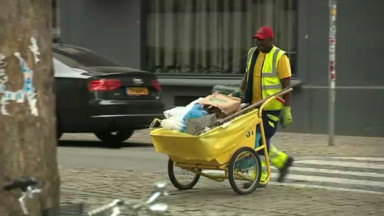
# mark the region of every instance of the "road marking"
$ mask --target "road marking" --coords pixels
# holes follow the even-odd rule
[[[288,174],[286,178],[290,180],[302,181],[311,182],[321,182],[334,183],[352,185],[358,185],[369,186],[380,187],[384,188],[384,182],[379,181],[367,180],[358,180],[342,178],[327,177],[319,176],[304,175]],[[276,173],[272,173],[271,177],[275,178],[279,175]]]
[[[338,170],[326,169],[316,168],[298,167],[293,167],[295,166],[291,167],[290,166],[289,170],[294,171],[308,172],[321,173],[332,174],[349,175],[356,176],[371,177],[375,177],[384,178],[384,174],[372,172],[366,172],[348,171]],[[273,167],[270,168],[273,170],[277,170],[277,168]]]
[[[351,192],[375,194],[380,195],[384,195],[384,164],[382,162],[384,158],[376,157],[371,158],[365,157],[327,157],[321,158],[313,157],[300,160],[296,160],[294,164],[305,165],[309,165],[309,167],[295,166],[290,167],[290,172],[286,177],[286,182],[282,183],[278,183],[273,180],[268,184],[274,185],[287,186],[299,188],[310,188],[327,190]],[[213,175],[224,174],[224,172],[220,170],[204,170],[205,173]],[[272,174],[271,178],[275,179],[278,175],[277,168],[271,166]],[[375,170],[368,170],[366,172],[360,168],[366,169],[370,168]],[[310,165],[317,165],[320,167],[312,168]],[[380,178],[372,180],[366,178],[373,178]],[[354,169],[359,169],[361,170],[354,171]],[[357,177],[361,179],[353,179]],[[331,168],[328,166],[334,166]]]
[[[384,165],[380,164],[369,163],[365,162],[350,162],[334,161],[316,160],[298,160],[300,161],[296,161],[293,163],[300,164],[321,165],[339,166],[344,167],[362,168],[379,169],[384,169]]]
[[[290,170],[293,171],[311,172],[322,173],[330,174],[351,175],[355,176],[372,177],[384,177],[384,174],[370,172],[366,172],[344,171],[339,170],[319,169],[315,168],[295,167],[291,167]],[[361,182],[370,181],[375,182],[370,186],[375,186],[380,185],[380,187],[384,187],[384,182],[368,180],[353,180],[344,178],[330,177],[317,176],[309,175],[298,175],[288,174],[287,178],[292,180],[291,176],[301,176],[308,177],[308,179],[304,181],[328,182],[346,184],[348,184],[348,182],[355,182],[352,184],[358,184],[358,185],[362,184],[365,185],[365,183],[361,183]],[[204,170],[203,173],[210,174],[218,174],[223,175],[225,171],[219,170]],[[272,173],[272,177],[276,177],[278,173]],[[330,180],[327,179],[340,179],[340,181]],[[270,168],[273,170],[277,170],[277,168],[273,167]],[[312,180],[314,179],[322,179],[326,181],[316,180]],[[293,179],[296,180],[305,180],[301,178],[297,179]]]
[[[292,183],[285,183],[271,182],[267,184],[275,185],[292,187],[303,188],[312,188],[329,190],[336,191],[356,192],[363,193],[377,194],[381,195],[384,194],[384,192],[380,192],[365,190],[355,189],[343,188],[326,186],[316,185],[311,185]]]
[[[365,161],[369,161],[384,162],[384,158],[376,157],[330,157],[334,159],[349,160],[354,160]]]

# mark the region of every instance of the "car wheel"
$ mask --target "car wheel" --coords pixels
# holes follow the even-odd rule
[[[101,141],[111,143],[120,143],[126,140],[131,137],[134,131],[135,130],[126,130],[122,131],[118,131],[114,132],[110,131],[106,132],[97,132],[95,133],[96,137],[100,139]]]

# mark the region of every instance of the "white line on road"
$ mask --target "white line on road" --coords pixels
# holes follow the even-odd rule
[[[371,172],[367,172],[347,171],[339,170],[325,169],[317,168],[297,167],[290,167],[289,170],[294,171],[308,172],[319,173],[331,174],[348,175],[354,176],[369,177],[373,177],[384,178],[384,174],[380,173]],[[224,174],[224,171],[220,170],[205,170],[202,172],[209,174]],[[272,166],[271,165],[271,170],[274,171],[278,169]]]
[[[267,184],[275,185],[292,187],[303,188],[312,188],[329,190],[338,191],[356,192],[363,193],[379,194],[380,195],[384,194],[383,192],[379,192],[366,190],[354,189],[342,188],[325,186],[315,185],[311,185],[292,183],[283,183],[271,182]]]
[[[322,165],[339,166],[344,167],[363,168],[380,169],[384,169],[384,165],[380,164],[369,163],[365,162],[349,162],[333,161],[315,160],[301,160],[293,162],[296,164],[303,164],[318,165]]]
[[[384,174],[371,172],[365,172],[347,171],[340,170],[324,169],[316,168],[298,167],[290,167],[289,170],[294,171],[308,172],[321,173],[331,174],[350,175],[354,176],[373,177],[377,177],[384,178]],[[277,170],[277,168],[273,167],[270,168],[273,170]]]
[[[292,180],[300,181],[313,182],[335,183],[341,184],[352,185],[359,185],[376,187],[380,187],[384,188],[384,182],[379,181],[367,180],[358,180],[342,178],[325,177],[321,176],[300,175],[292,174],[288,174],[286,178]],[[274,173],[272,173],[272,178],[276,178],[278,174]]]
[[[349,160],[354,160],[365,161],[369,161],[384,162],[384,158],[378,157],[330,157],[334,159]]]
[[[318,176],[308,175],[304,175],[288,174],[287,179],[302,181],[313,182],[319,182],[336,183],[343,184],[358,185],[371,186],[380,187],[384,187],[384,182],[371,180],[359,180],[343,178],[331,177]],[[295,171],[318,172],[334,174],[343,174],[368,177],[384,177],[384,174],[372,173],[359,172],[341,171],[323,169],[307,168],[299,167],[292,167],[289,169]],[[209,174],[224,174],[224,171],[216,170],[205,170],[204,173]],[[273,178],[277,177],[278,173],[272,173]],[[272,168],[275,169],[277,168]]]

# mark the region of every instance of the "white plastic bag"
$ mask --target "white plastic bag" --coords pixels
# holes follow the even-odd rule
[[[164,129],[181,131],[185,129],[186,125],[183,119],[184,117],[189,111],[197,102],[203,98],[196,99],[198,100],[193,101],[185,107],[181,106],[173,108],[164,112],[164,117],[165,115],[166,119],[162,120],[161,125]]]
[[[173,117],[180,118],[181,118],[189,111],[185,109],[187,108],[185,107],[181,107],[181,106],[179,107],[175,107],[169,110],[166,110],[164,113],[164,114],[167,120],[168,119],[169,119]]]
[[[181,106],[175,107],[169,110],[167,110],[164,112],[164,116],[168,119],[169,119],[173,117],[180,119],[182,119],[195,104],[200,100],[204,98],[200,98],[196,100],[191,102],[191,103],[186,106]]]
[[[174,130],[181,131],[184,127],[184,125],[182,121],[180,123],[179,119],[175,118],[171,118],[169,119],[165,119],[161,121],[161,127],[168,130]]]

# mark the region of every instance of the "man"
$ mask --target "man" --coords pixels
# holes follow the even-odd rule
[[[276,93],[289,86],[290,84],[291,71],[289,59],[286,52],[273,45],[274,33],[270,27],[265,26],[260,28],[254,36],[257,47],[253,47],[249,50],[248,55],[246,72],[240,88],[245,97],[244,103],[253,103]],[[263,122],[269,155],[271,163],[279,170],[278,182],[282,182],[288,172],[288,168],[293,164],[293,158],[281,151],[278,151],[276,147],[270,145],[270,139],[276,132],[279,120],[284,128],[286,126],[292,122],[292,118],[290,104],[291,98],[291,94],[289,93],[283,96],[284,104],[277,100],[270,102],[265,108],[262,114]],[[255,145],[262,145],[262,140],[260,137],[260,130],[258,127],[257,131],[259,135]],[[267,176],[264,170],[261,181]],[[250,187],[246,183],[243,187]]]

